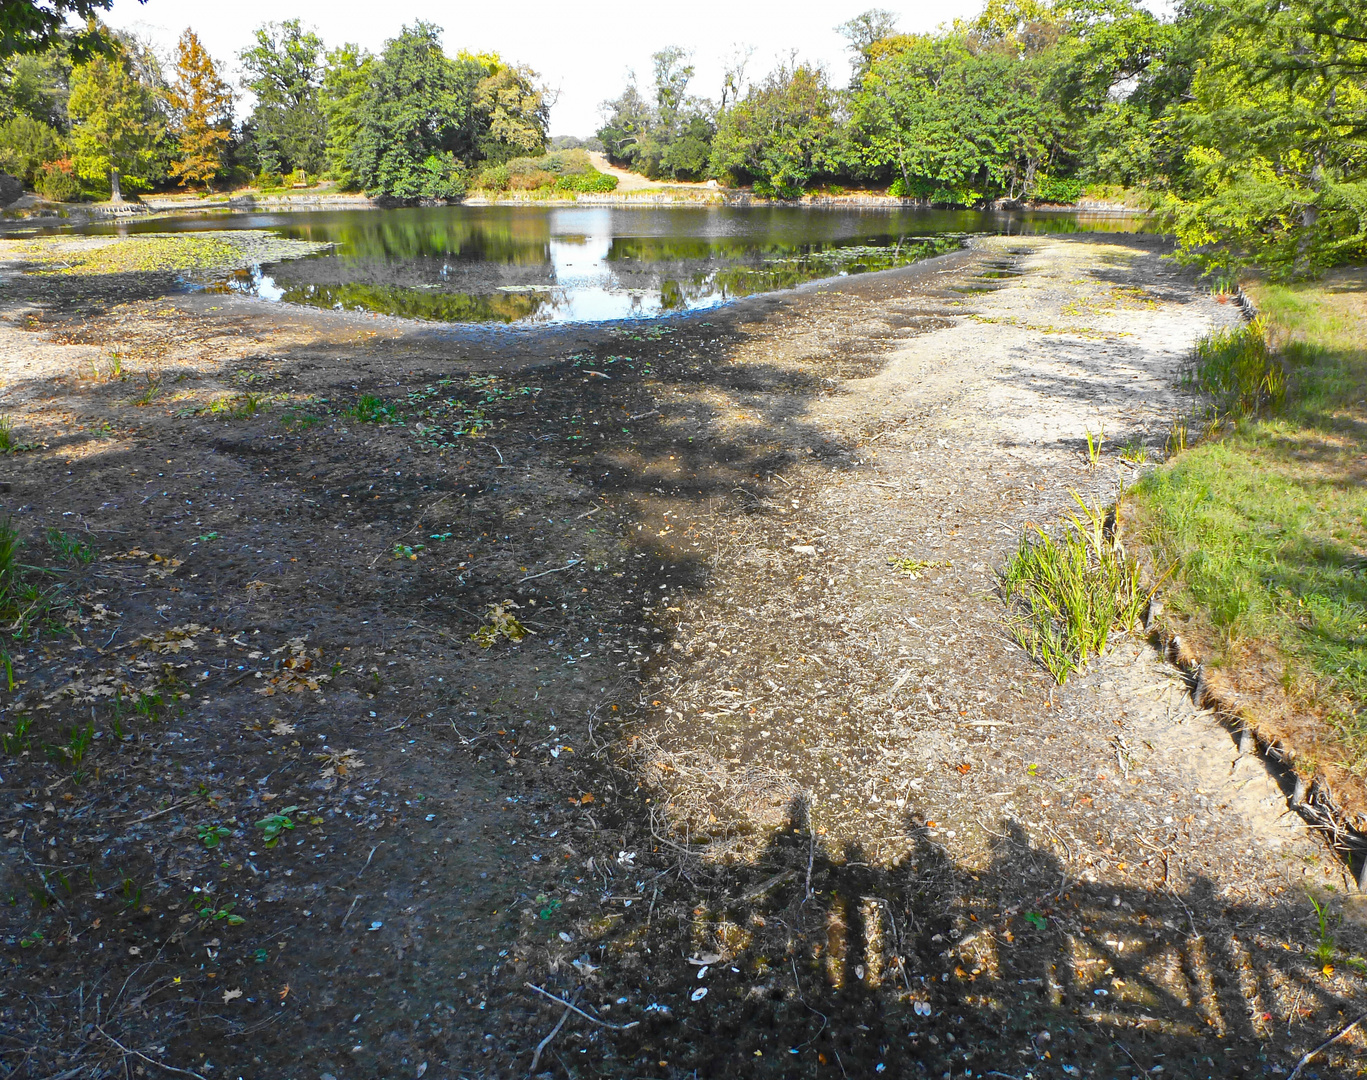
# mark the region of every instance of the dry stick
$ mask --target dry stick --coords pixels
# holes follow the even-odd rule
[[[582,1017],[597,1025],[610,1030],[623,1031],[639,1026],[640,1021],[634,1021],[621,1025],[614,1024],[604,1021],[585,1012],[573,1004],[529,982],[525,982],[524,986],[566,1007]]]
[[[344,929],[346,924],[360,899],[362,898],[362,894],[358,894],[354,898],[347,912],[339,926],[339,931]]]
[[[176,1074],[194,1077],[198,1080],[207,1080],[200,1074],[195,1072],[174,1067],[159,1061],[137,1050],[128,1048],[112,1037],[96,1024],[96,1030],[118,1048],[126,1055],[131,1055],[158,1067]]]
[[[566,1021],[572,1010],[572,1006],[567,1005],[559,1020],[551,1030],[541,1041],[537,1046],[529,1069],[529,1077],[535,1074],[542,1052],[558,1033]]]
[[[1298,1080],[1303,1070],[1310,1061],[1333,1044],[1343,1038],[1350,1033],[1367,1018],[1367,1013],[1363,1013],[1332,1037],[1302,1057],[1294,1070],[1290,1075],[1287,1080]]]
[[[361,869],[357,874],[355,878],[359,879],[360,877],[369,866],[375,852],[381,844],[376,844],[371,850],[365,863]]]

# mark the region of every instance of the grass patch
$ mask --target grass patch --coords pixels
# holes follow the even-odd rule
[[[1010,624],[1018,643],[1061,684],[1093,654],[1102,653],[1113,630],[1131,630],[1141,615],[1148,598],[1140,586],[1138,564],[1116,544],[1107,523],[1107,512],[1100,507],[1088,507],[1074,491],[1082,515],[1070,515],[1059,533],[1052,534],[1038,527],[1024,538],[1000,575],[1004,595],[1016,610]]]
[[[1367,272],[1355,269],[1318,283],[1260,287],[1255,297],[1264,317],[1237,330],[1213,335],[1198,346],[1190,383],[1230,420],[1222,434],[1183,451],[1139,482],[1127,499],[1135,537],[1149,547],[1156,564],[1175,567],[1164,601],[1211,666],[1223,668],[1263,718],[1279,721],[1295,747],[1311,761],[1367,774],[1367,452]]]

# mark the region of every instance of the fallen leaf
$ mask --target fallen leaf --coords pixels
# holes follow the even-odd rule
[[[243,991],[240,989],[235,989],[231,990],[225,990],[223,993],[223,1000],[225,1004],[243,996]]]

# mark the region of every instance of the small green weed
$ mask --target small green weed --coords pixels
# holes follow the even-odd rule
[[[135,406],[147,406],[161,393],[162,383],[160,378],[148,373],[146,377],[146,382],[143,390],[134,400]]]
[[[273,848],[278,842],[283,833],[296,827],[290,815],[298,811],[299,806],[289,806],[256,822],[257,827],[262,830],[264,845],[268,848]]]
[[[29,716],[20,714],[14,718],[14,731],[0,736],[0,746],[8,755],[17,756],[30,748],[29,732],[32,722]]]
[[[1164,446],[1164,457],[1169,458],[1184,451],[1189,448],[1189,431],[1187,423],[1184,419],[1178,418],[1174,420]]]
[[[321,418],[311,413],[291,409],[283,412],[281,416],[281,424],[287,428],[299,432],[306,431],[321,422]]]
[[[421,552],[425,549],[425,545],[419,544],[415,545],[395,544],[393,551],[393,557],[400,560],[405,559],[417,561]]]
[[[549,921],[562,905],[562,900],[549,898],[546,894],[542,893],[537,895],[535,899],[536,904],[540,907],[539,914],[540,919]]]
[[[197,914],[206,921],[225,921],[228,925],[237,926],[245,923],[245,918],[234,913],[232,909],[236,906],[234,901],[220,907],[215,907],[211,902],[201,905],[197,910]]]
[[[46,537],[47,544],[57,556],[71,563],[86,564],[93,562],[97,555],[96,551],[79,538],[53,527],[47,530]]]
[[[363,423],[376,423],[403,424],[396,407],[373,395],[363,394],[350,409],[345,410],[343,414]]]
[[[916,580],[927,570],[939,568],[949,568],[952,564],[948,561],[928,561],[911,558],[894,558],[889,560],[890,565],[897,571],[907,576],[912,580]]]
[[[1087,457],[1090,468],[1095,469],[1100,463],[1105,437],[1104,431],[1095,434],[1088,428],[1085,433],[1087,444]]]
[[[84,727],[74,726],[70,729],[69,738],[65,744],[51,744],[46,748],[50,759],[65,761],[75,769],[79,769],[93,742],[94,732],[93,723],[87,723]]]
[[[1320,903],[1313,895],[1306,894],[1316,915],[1318,924],[1317,943],[1312,955],[1317,963],[1321,965],[1327,965],[1334,960],[1336,953],[1336,945],[1335,940],[1329,930],[1329,914],[1326,906]]]
[[[1010,625],[1019,644],[1061,684],[1092,654],[1102,653],[1114,628],[1129,629],[1137,622],[1148,596],[1140,589],[1138,564],[1115,543],[1107,527],[1108,514],[1100,506],[1090,507],[1073,491],[1083,516],[1071,514],[1057,538],[1038,527],[1022,539],[1017,551],[1000,574],[1004,598],[1018,607]]]
[[[25,949],[37,947],[42,944],[44,937],[43,933],[39,930],[35,930],[30,933],[20,938],[19,943],[20,947]]]
[[[201,823],[198,829],[198,838],[205,848],[210,849],[218,847],[222,841],[232,835],[232,829],[220,824]]]
[[[1141,465],[1147,462],[1149,452],[1147,446],[1138,438],[1127,441],[1120,450],[1120,456],[1122,460],[1133,465]]]
[[[10,453],[14,448],[15,444],[14,440],[13,421],[9,415],[0,415],[0,453]]]

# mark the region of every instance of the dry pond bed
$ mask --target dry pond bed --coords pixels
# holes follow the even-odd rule
[[[396,1077],[633,1076],[1277,1077],[1364,1011],[1364,908],[1343,867],[1286,809],[1286,791],[1186,696],[1183,681],[1134,635],[1060,689],[1005,632],[994,574],[1030,522],[1051,523],[1078,493],[1105,501],[1134,476],[1140,445],[1156,458],[1177,411],[1176,372],[1196,336],[1235,315],[1162,260],[1155,242],[998,237],[910,269],[821,284],[665,321],[525,331],[458,330],[179,290],[170,272],[112,264],[69,275],[8,275],[2,286],[3,407],[21,451],[0,458],[0,491],[42,601],[13,653],[0,768],[0,1068],[5,1076]],[[1301,1076],[1355,1076],[1365,1061],[1360,1028],[1309,1061]],[[1086,433],[1105,432],[1106,451],[1089,462]]]

